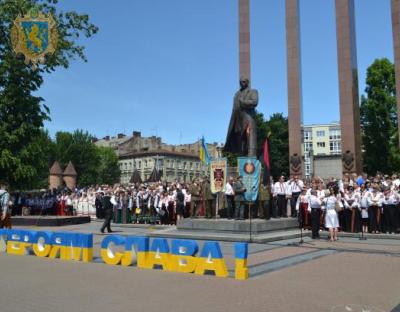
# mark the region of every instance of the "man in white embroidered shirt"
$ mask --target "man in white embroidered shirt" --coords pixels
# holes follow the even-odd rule
[[[287,218],[287,195],[288,191],[287,189],[287,185],[285,182],[285,178],[282,174],[279,179],[279,181],[274,184],[273,192],[273,196],[275,200],[277,212],[275,217],[282,217]]]
[[[291,210],[291,216],[293,217],[297,217],[296,206],[297,201],[299,197],[304,186],[304,185],[303,181],[299,179],[300,178],[296,175],[292,177],[288,183],[289,194],[290,192],[291,194],[290,202]]]
[[[230,176],[226,185],[225,192],[225,194],[227,202],[227,217],[228,219],[232,219],[233,218],[234,206],[234,195],[235,195],[233,187],[234,183],[234,178],[231,176]]]
[[[318,239],[320,238],[319,233],[320,222],[321,208],[322,201],[318,198],[316,190],[312,190],[309,198],[309,202],[308,206],[311,211],[311,219],[312,235],[312,239]]]

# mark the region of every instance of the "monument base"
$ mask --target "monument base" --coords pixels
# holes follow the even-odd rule
[[[88,216],[12,216],[11,222],[13,226],[61,226],[79,224],[87,223],[91,222],[91,218]]]
[[[186,218],[177,222],[177,230],[194,231],[216,232],[233,233],[248,233],[259,234],[272,231],[279,231],[299,228],[299,226],[297,218],[285,218],[265,220],[263,219],[239,220],[217,219],[199,219]]]

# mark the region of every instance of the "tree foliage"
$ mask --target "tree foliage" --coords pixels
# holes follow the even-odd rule
[[[96,170],[99,164],[99,160],[97,156],[96,147],[92,142],[93,138],[88,132],[84,132],[81,130],[77,130],[72,133],[64,132],[57,132],[55,142],[56,158],[60,163],[62,167],[66,167],[66,166],[70,160],[72,162],[78,175],[77,177],[79,185],[88,185],[95,181],[97,173]]]
[[[119,181],[120,175],[120,169],[118,163],[118,157],[112,148],[106,147],[97,147],[97,155],[99,159],[99,165],[97,169],[97,184],[107,184],[111,185]]]
[[[89,15],[81,15],[75,12],[57,12],[56,8],[57,0],[45,0],[40,2],[31,0],[1,0],[0,5],[0,139],[0,179],[10,184],[11,188],[19,188],[34,184],[38,181],[43,159],[46,159],[46,151],[40,148],[38,143],[43,137],[43,122],[50,119],[49,109],[43,102],[43,98],[32,93],[38,91],[43,82],[43,74],[52,72],[61,66],[67,68],[71,59],[79,58],[85,61],[84,47],[78,44],[76,40],[82,33],[85,37],[90,37],[97,32],[98,28],[89,22]],[[35,5],[42,11],[46,13],[51,12],[56,20],[59,34],[58,47],[55,53],[51,56],[47,57],[45,65],[34,70],[24,63],[23,57],[15,55],[12,49],[10,31],[17,14],[24,15]]]
[[[93,142],[94,137],[87,132],[80,130],[76,130],[72,133],[66,132],[57,132],[55,137],[54,148],[55,153],[52,158],[59,161],[60,164],[63,168],[67,166],[68,162],[72,162],[77,172],[77,178],[78,186],[88,186],[98,184],[113,184],[119,181],[120,172],[118,162],[118,157],[112,148],[104,147],[97,147]]]
[[[270,116],[269,120],[266,121],[265,130],[269,136],[269,148],[270,168],[271,166],[270,174],[275,178],[282,174],[289,175],[289,139],[288,122],[288,118],[281,113],[275,113]]]
[[[394,65],[388,59],[384,58],[376,60],[367,70],[365,95],[361,97],[360,117],[362,133],[363,155],[364,168],[367,173],[374,174],[378,171],[388,173],[398,170],[400,164],[399,157],[397,127],[396,97]]]

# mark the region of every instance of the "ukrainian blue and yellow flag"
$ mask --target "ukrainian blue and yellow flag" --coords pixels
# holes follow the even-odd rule
[[[205,142],[204,135],[201,140],[200,153],[199,157],[203,164],[207,164],[207,166],[210,162],[210,158],[209,153]]]

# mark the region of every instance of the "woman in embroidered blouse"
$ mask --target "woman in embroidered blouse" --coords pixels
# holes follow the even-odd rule
[[[336,197],[339,195],[335,195],[333,187],[332,186],[329,190],[329,196],[327,196],[324,200],[326,213],[325,214],[325,227],[329,229],[330,237],[330,241],[332,242],[337,240],[338,227],[339,227],[338,215],[336,211],[336,209],[339,205],[339,199]]]

